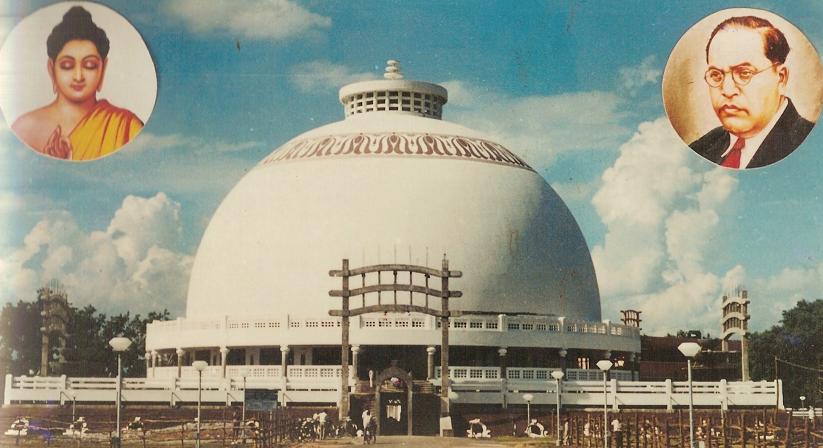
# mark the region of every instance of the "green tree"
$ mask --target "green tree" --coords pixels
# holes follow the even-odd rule
[[[792,309],[783,312],[780,324],[761,332],[756,332],[751,335],[750,364],[752,380],[773,380],[775,376],[775,364],[777,368],[777,375],[783,382],[783,401],[788,406],[796,407],[800,405],[799,396],[806,396],[806,405],[823,406],[823,397],[821,397],[821,378],[823,374],[820,370],[823,365],[823,299],[811,301],[800,300]]]
[[[108,346],[107,341],[101,340],[99,336],[106,319],[106,315],[98,312],[93,306],[89,305],[81,309],[72,307],[67,328],[68,336],[64,356],[67,362],[65,371],[66,375],[85,377],[103,375],[111,350]]]
[[[20,301],[15,305],[6,303],[0,312],[0,363],[3,367],[4,373],[10,373],[14,375],[28,374],[30,370],[34,372],[39,371],[40,365],[42,337],[40,332],[41,322],[40,310],[37,303]]]
[[[101,339],[107,341],[116,336],[123,336],[129,338],[132,342],[131,346],[121,356],[123,371],[124,376],[138,377],[146,375],[145,364],[145,349],[146,327],[148,323],[154,320],[167,320],[171,317],[167,309],[162,312],[150,312],[146,318],[142,318],[139,314],[131,316],[129,312],[112,316],[103,324]],[[106,366],[105,373],[112,376],[116,375],[117,363],[117,355],[109,350],[111,356]]]
[[[81,308],[69,307],[67,326],[67,336],[63,354],[63,374],[76,377],[117,376],[117,356],[109,345],[109,340],[116,336],[125,336],[132,340],[132,345],[122,355],[124,376],[138,377],[145,375],[145,344],[147,324],[155,320],[167,320],[171,317],[169,311],[151,312],[144,318],[140,314],[132,316],[129,312],[109,316],[99,312],[91,304]],[[0,372],[16,375],[27,374],[30,370],[38,373],[40,365],[42,336],[40,330],[42,320],[39,305],[35,302],[20,301],[16,304],[6,304],[0,312],[0,365],[4,371]]]

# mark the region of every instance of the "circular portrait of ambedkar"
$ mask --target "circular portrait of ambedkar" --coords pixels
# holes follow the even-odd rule
[[[812,130],[819,116],[823,99],[823,71],[817,51],[802,32],[786,20],[768,11],[753,9],[726,9],[704,18],[687,31],[673,49],[663,74],[663,97],[665,110],[673,127],[686,144],[698,155],[718,165],[732,169],[748,169],[765,167],[781,160],[797,149]]]
[[[88,2],[65,2],[41,8],[19,22],[9,34],[0,51],[0,108],[13,133],[30,148],[39,153],[52,158],[75,161],[91,161],[110,155],[139,136],[153,109],[157,92],[157,79],[153,61],[142,37],[126,19],[108,7]]]

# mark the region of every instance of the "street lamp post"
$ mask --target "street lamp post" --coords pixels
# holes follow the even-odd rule
[[[689,417],[690,439],[690,447],[695,447],[694,430],[693,399],[692,370],[691,365],[692,359],[701,351],[701,346],[694,342],[684,342],[679,345],[678,349],[683,355],[687,357],[688,392],[689,394]]]
[[[197,430],[196,441],[196,447],[199,448],[200,446],[201,430],[201,410],[202,388],[202,373],[208,365],[208,363],[204,361],[195,361],[191,364],[198,372],[198,392],[197,413],[196,432]]]
[[[526,429],[528,432],[529,425],[531,424],[530,413],[530,403],[534,398],[533,394],[529,393],[522,394],[522,398],[526,401],[527,405],[527,416]]]
[[[608,403],[607,388],[607,372],[613,365],[611,361],[607,359],[597,361],[597,366],[603,373],[603,381],[604,403],[603,411],[604,419],[604,448],[608,448],[609,442],[608,419],[608,411],[607,407]]]
[[[121,336],[112,338],[108,343],[117,354],[117,360],[118,364],[117,371],[116,398],[116,437],[113,444],[116,447],[120,447],[121,443],[121,427],[120,423],[122,386],[122,370],[121,353],[128,349],[132,342],[128,338]]]
[[[563,370],[555,370],[551,372],[551,376],[555,379],[556,383],[556,429],[557,435],[556,446],[561,446],[560,429],[560,382],[564,376]]]

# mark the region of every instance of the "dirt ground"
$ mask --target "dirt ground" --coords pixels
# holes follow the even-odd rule
[[[485,448],[504,447],[548,447],[555,446],[552,439],[531,439],[507,437],[497,438],[490,440],[477,440],[465,438],[448,438],[417,436],[385,436],[378,439],[376,445],[383,447],[416,447],[437,448],[460,447],[481,447]],[[103,441],[84,441],[55,438],[48,444],[40,438],[21,438],[19,446],[15,444],[15,438],[6,436],[0,436],[0,447],[45,447],[64,448],[87,447],[103,447],[109,445]],[[335,447],[364,445],[361,439],[332,439],[327,441],[284,445],[290,447]],[[148,441],[145,447],[177,447],[181,446],[179,441],[162,443]],[[202,448],[214,448],[231,445],[225,445],[220,441],[201,441]],[[142,441],[124,441],[122,448],[136,448],[144,446]],[[185,447],[193,447],[195,443],[186,441]],[[247,447],[253,447],[250,443]]]

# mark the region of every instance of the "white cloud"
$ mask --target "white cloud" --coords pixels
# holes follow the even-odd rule
[[[161,193],[149,198],[130,196],[126,197],[105,231],[97,230],[87,233],[80,228],[72,215],[67,212],[58,212],[50,214],[37,223],[25,237],[22,245],[14,250],[0,265],[0,301],[5,302],[21,299],[32,300],[36,290],[51,279],[57,279],[63,283],[73,304],[81,306],[91,304],[101,310],[119,312],[126,310],[142,313],[167,308],[176,314],[183,310],[192,256],[174,251],[181,238],[180,205]]]
[[[17,193],[5,190],[0,190],[0,221],[5,217],[11,218],[18,216],[22,213],[42,213],[48,210],[53,210],[59,206],[51,199],[42,195],[27,193]]]
[[[149,150],[188,150],[200,155],[218,153],[237,153],[251,149],[259,148],[262,144],[256,141],[232,142],[227,142],[219,140],[208,140],[197,137],[188,136],[180,134],[173,134],[159,135],[142,131],[138,139],[128,145],[124,149],[124,153],[136,154],[136,153]]]
[[[297,37],[314,30],[331,26],[331,19],[309,11],[293,1],[286,0],[211,0],[206,2],[198,0],[179,0],[163,4],[165,14],[183,21],[194,32],[203,35],[216,32],[239,36],[250,39],[265,40],[280,40]]]
[[[235,143],[223,142],[218,141],[213,143],[211,149],[216,152],[223,153],[237,153],[242,152],[249,149],[255,149],[260,147],[262,143],[255,141],[248,141]]]
[[[665,118],[639,125],[637,134],[620,147],[620,155],[611,167],[604,172],[600,189],[595,194],[592,202],[607,229],[604,243],[595,247],[592,252],[605,308],[604,315],[616,317],[620,309],[632,308],[643,310],[646,331],[653,334],[691,328],[716,330],[719,317],[719,299],[724,282],[720,275],[706,271],[705,260],[721,248],[712,244],[715,234],[721,231],[721,219],[736,189],[737,180],[722,168],[704,171],[673,131]]]
[[[554,182],[550,185],[566,203],[583,201],[589,199],[599,185],[599,182],[591,181],[587,182]]]
[[[749,282],[738,282],[749,290],[751,320],[749,325],[756,330],[765,329],[777,324],[783,311],[790,309],[801,299],[812,300],[823,298],[823,262],[813,266],[786,268],[773,276],[762,279],[754,279]]]
[[[129,196],[125,198],[120,208],[116,212],[108,227],[106,234],[117,249],[117,255],[130,265],[136,263],[145,258],[147,252],[151,246],[170,247],[179,239],[181,232],[179,211],[181,205],[171,200],[163,193],[159,193],[155,196],[148,199],[135,196]]]
[[[173,148],[193,146],[195,143],[194,139],[178,134],[159,135],[148,132],[141,132],[138,138],[123,148],[123,153],[133,153],[146,150],[160,150]]]
[[[717,336],[721,334],[720,326],[722,295],[735,295],[738,288],[749,291],[751,320],[750,330],[759,331],[777,323],[782,312],[793,307],[801,299],[812,300],[823,297],[823,264],[787,268],[777,274],[764,278],[749,278],[743,261],[724,272],[713,271],[711,260],[731,250],[723,240],[735,226],[730,219],[742,198],[737,194],[738,180],[734,174],[722,168],[708,169],[685,148],[666,120],[662,118],[640,125],[636,134],[620,148],[620,153],[614,164],[602,174],[602,183],[591,201],[606,228],[605,242],[593,248],[592,255],[597,273],[605,315],[616,319],[621,309],[637,309],[643,311],[644,331],[649,334],[674,333],[678,330],[695,329]]]
[[[622,67],[618,70],[619,76],[619,85],[623,91],[631,95],[635,94],[641,88],[649,84],[657,84],[662,72],[654,55],[650,55],[643,59],[639,65],[630,67]]]
[[[324,60],[317,60],[296,65],[290,71],[290,80],[301,92],[312,92],[319,91],[336,90],[345,85],[353,82],[373,79],[377,78],[375,74],[370,72],[355,72],[345,65],[337,64]]]
[[[621,99],[617,94],[603,91],[578,92],[544,96],[540,95],[517,97],[476,87],[461,81],[449,81],[441,84],[449,90],[449,103],[445,115],[449,119],[483,131],[526,159],[532,166],[539,170],[552,164],[558,155],[585,150],[613,150],[629,132],[620,122],[621,116],[619,109]]]

